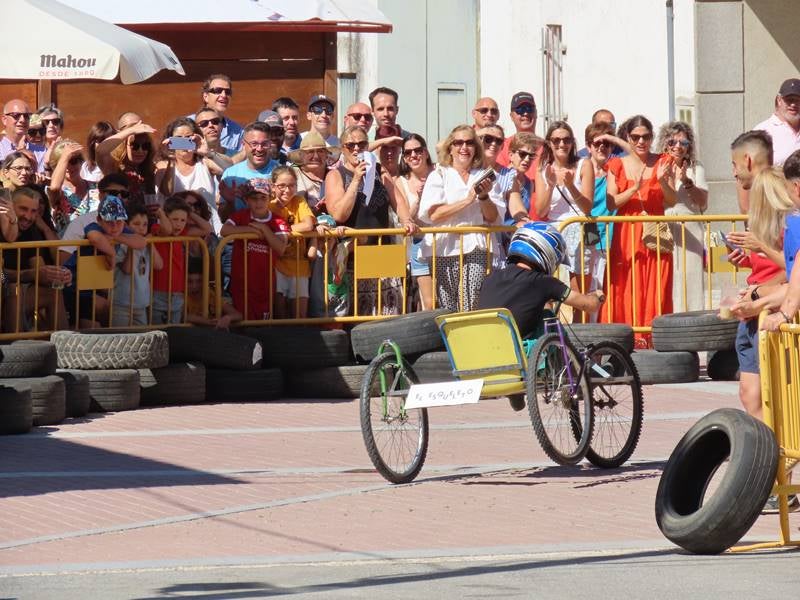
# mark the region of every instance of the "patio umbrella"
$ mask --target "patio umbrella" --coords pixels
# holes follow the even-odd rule
[[[123,84],[131,84],[148,79],[162,69],[169,69],[185,75],[179,60],[168,46],[112,24],[53,0],[2,0],[4,17],[0,23],[0,79],[101,79],[112,80],[119,76]]]

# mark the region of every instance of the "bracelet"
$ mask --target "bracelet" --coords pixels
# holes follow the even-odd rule
[[[760,286],[756,286],[752,291],[750,296],[752,301],[757,301],[760,297],[757,290],[758,290]]]
[[[779,312],[783,317],[786,323],[789,323],[792,319],[785,313],[781,310]]]

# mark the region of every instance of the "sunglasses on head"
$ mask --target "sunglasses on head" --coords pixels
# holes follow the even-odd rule
[[[197,122],[197,124],[200,128],[204,128],[210,125],[220,125],[222,121],[220,117],[213,117],[215,118],[205,119]]]
[[[373,121],[373,115],[369,113],[349,113],[347,116],[354,120],[358,121],[363,119],[369,122]]]
[[[146,141],[140,142],[134,141],[130,144],[130,148],[134,151],[141,151],[139,150],[150,151],[152,146],[150,141]]]
[[[21,117],[28,121],[29,117],[30,119],[31,113],[14,112],[8,112],[10,113],[5,113],[5,116],[12,118],[14,121],[18,121]]]
[[[635,143],[639,142],[640,141],[648,141],[652,140],[652,134],[648,133],[649,134],[638,135],[640,134],[629,134],[630,139]]]
[[[676,145],[680,145],[683,148],[687,148],[691,145],[690,144],[689,140],[683,139],[679,140],[675,139],[670,139],[666,142],[668,147],[672,147]]]
[[[514,113],[518,115],[532,114],[536,114],[536,111],[534,107],[528,104],[523,104],[513,109]]]
[[[457,147],[461,147],[465,145],[469,147],[475,147],[475,140],[471,139],[453,139],[452,146]]]
[[[349,142],[342,144],[344,148],[351,152],[355,151],[356,149],[360,151],[366,150],[368,146],[368,140],[357,142]]]
[[[58,127],[61,127],[63,123],[62,119],[55,117],[57,118],[42,119],[42,123],[46,126],[51,125]]]
[[[309,111],[316,115],[320,115],[324,113],[329,116],[333,114],[333,108],[328,106],[315,105],[315,106],[310,107]]]
[[[499,109],[495,108],[485,107],[481,107],[474,110],[484,115],[488,113],[499,116]]]
[[[502,138],[486,134],[480,137],[482,141],[485,146],[494,145],[501,145],[504,143],[504,139]]]
[[[208,89],[208,93],[219,95],[225,94],[228,96],[232,96],[232,88],[215,87]]]
[[[421,155],[425,152],[425,148],[421,146],[416,147],[404,149],[402,153],[404,157],[408,157],[412,155]]]
[[[38,128],[28,129],[27,135],[31,137],[39,136],[43,136],[46,132],[46,128],[44,127],[40,127],[42,128]]]

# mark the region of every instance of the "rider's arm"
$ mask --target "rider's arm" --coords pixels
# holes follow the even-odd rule
[[[596,290],[587,294],[580,293],[569,289],[569,293],[562,303],[578,310],[591,313],[598,311],[600,307],[605,300],[605,296],[601,290]]]

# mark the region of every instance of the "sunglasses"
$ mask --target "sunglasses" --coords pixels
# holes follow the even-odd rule
[[[535,157],[535,153],[528,152],[523,150],[518,150],[516,153],[522,161]]]
[[[669,139],[666,143],[668,147],[672,147],[676,145],[680,145],[683,148],[687,148],[691,145],[690,144],[689,140],[684,139],[680,140],[674,139]]]
[[[147,141],[141,142],[137,142],[135,141],[130,144],[130,148],[134,151],[138,151],[142,150],[146,151],[150,151],[152,147],[151,142]]]
[[[554,146],[565,145],[571,145],[573,142],[573,138],[568,136],[566,137],[553,137],[549,138],[549,142]]]
[[[349,142],[342,144],[344,148],[351,152],[356,151],[354,150],[362,151],[367,149],[369,144],[367,140],[359,142]]]
[[[369,113],[350,113],[346,115],[356,121],[363,120],[370,122],[373,120],[373,115]]]
[[[44,127],[40,127],[42,128],[36,128],[30,129],[29,128],[27,133],[29,137],[42,136],[46,133],[46,128]]]
[[[502,138],[490,135],[485,135],[480,137],[482,141],[485,146],[494,145],[501,145],[504,143],[504,139]]]
[[[488,113],[494,115],[498,115],[499,117],[499,109],[495,108],[483,107],[478,108],[474,109],[481,114],[484,115]]]
[[[402,153],[404,157],[408,157],[412,155],[421,155],[425,152],[425,148],[421,146],[416,147],[404,149]]]
[[[130,191],[122,189],[118,190],[110,189],[100,190],[108,195],[113,195],[118,197],[123,200],[127,200],[130,196]]]
[[[201,128],[205,128],[211,125],[220,125],[222,121],[219,117],[213,117],[215,118],[205,119],[197,122],[197,125]]]
[[[26,120],[30,119],[31,113],[11,112],[7,113],[5,113],[5,116],[10,117],[15,121],[18,121],[21,117]]]
[[[469,147],[475,147],[475,140],[471,139],[463,140],[465,139],[454,139],[451,145],[455,147],[459,148],[465,145]]]
[[[333,107],[315,105],[315,106],[310,107],[309,111],[316,115],[320,115],[324,113],[329,116],[333,114]]]
[[[513,109],[513,112],[517,114],[517,115],[536,114],[536,110],[533,106],[526,104],[517,107]]]
[[[63,122],[61,118],[52,118],[50,119],[42,119],[42,123],[46,126],[51,125],[58,127],[62,126]]]
[[[591,146],[597,149],[604,147],[610,147],[611,143],[606,140],[599,140],[591,143]]]
[[[631,140],[635,143],[637,143],[640,141],[651,141],[652,139],[652,134],[648,133],[648,134],[641,135],[635,134],[630,134],[629,136]]]
[[[80,164],[84,162],[84,160],[82,156],[75,156],[70,159],[68,163],[69,165],[74,166]]]
[[[233,93],[231,88],[216,87],[208,89],[208,93],[214,94],[216,95],[220,95],[224,94],[230,97]]]

